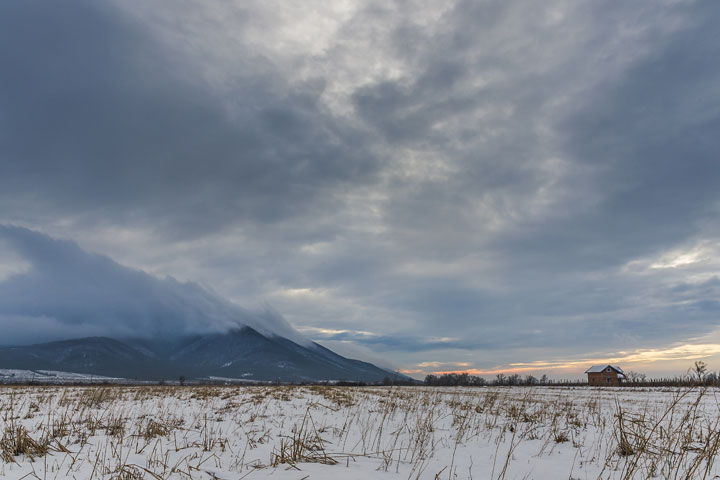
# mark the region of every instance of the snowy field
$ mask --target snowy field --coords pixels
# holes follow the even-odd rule
[[[312,479],[531,479],[716,478],[720,470],[714,463],[720,444],[720,420],[717,390],[565,388],[415,388],[267,387],[159,387],[99,386],[87,387],[0,387],[0,415],[3,435],[0,444],[0,477],[10,479]]]
[[[96,375],[66,372],[62,371],[39,370],[0,369],[0,386],[5,385],[35,384],[40,385],[64,385],[113,384],[140,385],[144,384],[151,385],[157,385],[158,381],[146,381],[115,377],[109,377]],[[251,380],[240,378],[231,378],[211,376],[200,379],[189,380],[187,384],[216,384],[255,385],[272,384],[273,382],[257,380]],[[164,383],[170,385],[179,385],[179,380],[169,380]]]
[[[110,382],[117,383],[127,382],[128,380],[112,377],[57,371],[43,370],[0,369],[0,384],[7,383],[27,383],[36,382],[46,384],[70,384],[75,382],[90,383],[106,383]]]

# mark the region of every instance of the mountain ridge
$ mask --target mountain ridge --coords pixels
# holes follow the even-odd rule
[[[283,337],[262,334],[251,327],[245,326],[227,332],[185,336],[173,340],[132,338],[120,339],[96,336],[19,346],[0,346],[0,368],[15,369],[64,371],[141,380],[159,380],[183,377],[190,379],[217,377],[262,381],[298,382],[309,381],[347,381],[378,382],[399,374],[364,361],[346,358],[314,342],[305,346]],[[410,380],[405,375],[399,375],[404,380]]]

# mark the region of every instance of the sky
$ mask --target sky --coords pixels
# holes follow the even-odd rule
[[[4,344],[22,344],[88,335],[156,335],[224,330],[238,323],[318,342],[342,354],[421,376],[431,372],[466,371],[486,376],[510,372],[579,377],[589,365],[608,362],[655,376],[683,374],[697,359],[720,371],[720,3],[713,1],[363,1],[71,0],[65,1],[9,0],[0,2],[0,323]]]

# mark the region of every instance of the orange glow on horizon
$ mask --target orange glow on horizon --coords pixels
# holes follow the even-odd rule
[[[470,375],[481,375],[508,374],[535,371],[539,370],[534,367],[528,367],[526,368],[501,368],[490,370],[471,369],[450,371],[436,371],[431,373],[436,375],[453,374],[459,374],[466,373]]]
[[[591,365],[608,364],[617,365],[622,364],[640,366],[659,362],[682,361],[691,361],[709,357],[720,353],[720,344],[707,343],[695,345],[689,344],[678,345],[664,349],[653,349],[637,350],[633,352],[618,352],[613,356],[584,358],[575,360],[537,361],[522,363],[512,363],[508,365],[489,369],[480,369],[472,368],[460,370],[434,371],[430,373],[437,375],[450,374],[488,375],[521,373],[543,371],[554,371],[560,373],[580,373]]]

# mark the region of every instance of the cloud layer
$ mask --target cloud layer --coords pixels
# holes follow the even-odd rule
[[[273,304],[296,327],[331,346],[391,359],[398,366],[419,371],[435,363],[467,365],[480,370],[540,360],[619,357],[615,353],[670,348],[695,342],[718,343],[720,248],[720,140],[720,45],[716,34],[720,5],[712,1],[633,3],[422,1],[303,2],[302,8],[282,2],[135,1],[97,2],[78,0],[49,5],[31,0],[11,0],[0,4],[0,58],[6,67],[0,79],[0,220],[65,239],[154,276],[180,278],[173,290],[192,280],[241,305]],[[20,259],[0,256],[0,280],[28,268]],[[137,324],[130,309],[125,323],[144,325],[158,316],[151,307]]]
[[[270,310],[262,312],[251,312],[229,302],[195,284],[179,282],[171,277],[159,279],[144,272],[125,267],[104,256],[86,253],[72,242],[58,240],[23,228],[0,225],[0,239],[4,247],[14,252],[30,266],[26,271],[12,273],[0,281],[0,327],[3,331],[3,345],[16,344],[99,335],[117,337],[144,338],[173,338],[191,334],[224,331],[245,326],[250,326],[264,333],[278,335],[301,341],[302,337],[289,326],[281,316]]]

